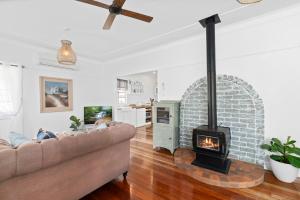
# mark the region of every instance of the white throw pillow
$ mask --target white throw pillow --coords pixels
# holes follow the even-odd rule
[[[102,123],[100,124],[95,128],[98,130],[104,129],[108,127],[107,126],[106,123]]]

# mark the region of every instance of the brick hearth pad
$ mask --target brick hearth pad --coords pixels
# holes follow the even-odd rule
[[[177,167],[184,170],[186,174],[197,180],[207,184],[227,188],[248,188],[256,186],[261,184],[264,180],[264,174],[265,172],[262,166],[256,165],[241,161],[236,160],[232,160],[231,168],[227,175],[206,169],[195,166],[190,163],[195,159],[196,155],[192,150],[182,148],[175,151],[174,157],[175,163]]]

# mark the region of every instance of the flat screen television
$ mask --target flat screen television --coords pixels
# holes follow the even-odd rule
[[[95,124],[96,121],[100,119],[104,119],[102,120],[107,123],[108,122],[112,121],[112,106],[87,106],[89,107],[84,107],[84,124],[88,125],[89,124]]]

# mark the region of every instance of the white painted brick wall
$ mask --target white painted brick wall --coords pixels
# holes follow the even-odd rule
[[[264,164],[264,151],[260,150],[260,146],[264,141],[264,109],[263,102],[253,88],[253,87],[244,81],[236,77],[224,75],[219,75],[217,78],[217,101],[218,123],[222,126],[230,127],[232,139],[231,138],[230,157],[232,158],[262,165]],[[192,130],[198,126],[207,124],[207,82],[206,78],[202,78],[190,86],[184,94],[181,102],[180,121],[180,143],[181,147],[185,147],[192,148]]]

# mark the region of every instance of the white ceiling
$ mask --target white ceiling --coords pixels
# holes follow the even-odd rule
[[[60,40],[65,38],[72,40],[74,48],[78,55],[83,56],[101,61],[107,61],[114,57],[119,57],[143,49],[152,47],[159,44],[171,42],[175,40],[197,34],[203,30],[197,21],[203,18],[219,13],[222,19],[222,26],[230,24],[266,13],[272,11],[299,3],[299,0],[265,0],[260,3],[247,6],[240,5],[236,0],[129,0],[124,4],[124,8],[134,11],[143,13],[154,17],[153,22],[149,24],[135,20],[122,16],[118,16],[113,25],[112,29],[108,31],[102,30],[103,24],[109,12],[101,8],[92,6],[72,0],[0,0],[0,36],[7,37],[56,50],[60,45]],[[103,3],[111,4],[112,0],[102,0]],[[68,27],[70,31],[64,31]]]

